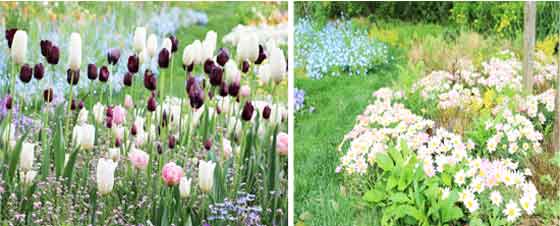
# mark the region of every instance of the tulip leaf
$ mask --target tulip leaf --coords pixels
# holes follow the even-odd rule
[[[58,122],[54,129],[53,144],[53,148],[55,152],[55,167],[56,175],[58,176],[62,175],[63,170],[64,166],[65,157],[64,148],[63,132],[62,127],[60,121]]]
[[[8,171],[8,176],[7,181],[10,182],[12,181],[14,176],[15,176],[16,167],[19,162],[20,158],[20,155],[22,148],[23,141],[26,139],[28,132],[27,130],[24,135],[21,138],[16,144],[15,148],[11,154],[11,156]]]
[[[74,167],[76,160],[78,152],[80,149],[81,148],[76,148],[75,150],[70,156],[66,165],[64,172],[64,176],[68,185],[71,183]]]

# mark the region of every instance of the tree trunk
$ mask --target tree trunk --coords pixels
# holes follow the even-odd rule
[[[535,44],[535,37],[536,15],[536,2],[532,1],[526,1],[524,9],[524,46],[523,69],[523,88],[528,94],[532,94],[533,80],[532,76],[533,72],[533,55]]]

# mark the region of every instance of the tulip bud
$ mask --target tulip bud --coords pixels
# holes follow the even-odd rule
[[[228,94],[228,88],[225,82],[223,81],[222,81],[219,88],[219,95],[222,97],[226,97]]]
[[[148,100],[147,107],[148,111],[153,112],[155,111],[157,107],[157,103],[154,96],[151,96]]]
[[[100,158],[98,162],[96,170],[96,175],[97,189],[101,195],[104,195],[109,193],[112,191],[114,183],[114,173],[117,166],[117,163],[109,159]]]
[[[42,63],[39,63],[34,66],[34,71],[33,69],[35,79],[40,80],[44,77],[44,73],[45,73],[44,67]]]
[[[199,64],[203,63],[206,59],[204,59],[203,52],[202,42],[201,44],[200,40],[196,40],[191,44],[192,46],[192,50],[191,50],[194,64]]]
[[[241,77],[241,73],[237,67],[237,65],[233,60],[229,60],[225,65],[225,80],[229,83],[235,81],[239,82]]]
[[[203,105],[204,101],[204,92],[196,82],[190,87],[189,94],[190,103],[191,107],[192,107],[196,109],[200,108]]]
[[[190,178],[182,177],[180,181],[179,187],[180,197],[182,198],[186,198],[190,196],[191,184],[191,180]]]
[[[108,117],[112,118],[113,116],[113,108],[112,106],[108,106],[105,111],[105,116]]]
[[[202,160],[199,161],[199,171],[198,175],[199,179],[199,186],[202,192],[207,193],[211,191],[213,186],[214,180],[214,173],[215,165],[216,164],[211,161],[207,161],[209,162]]]
[[[5,101],[5,105],[6,109],[11,110],[13,105],[13,99],[11,95],[7,95]]]
[[[179,183],[181,178],[183,175],[182,168],[178,166],[173,162],[168,162],[170,163],[165,164],[163,168],[162,169],[162,177],[167,186],[171,186],[175,185]]]
[[[259,54],[258,38],[255,33],[250,33],[241,36],[237,45],[237,59],[240,61],[254,61],[258,58]]]
[[[288,134],[284,133],[285,132],[281,132],[277,135],[276,142],[276,151],[281,155],[286,156],[288,153],[288,148],[289,138]]]
[[[152,72],[151,70],[147,69],[146,70],[144,74],[144,84],[145,88],[151,91],[152,91],[156,90],[157,86],[157,81],[156,77]]]
[[[179,41],[176,37],[172,35],[172,36],[169,37],[169,38],[171,42],[171,50],[169,50],[173,53],[177,51],[178,49]]]
[[[239,93],[240,87],[240,86],[239,82],[235,82],[235,81],[231,83],[230,84],[228,88],[228,91],[229,95],[233,97],[237,97]]]
[[[278,83],[282,81],[287,71],[286,70],[286,59],[282,50],[279,48],[274,47],[271,51],[270,58],[270,63],[269,68],[270,76],[274,82]]]
[[[129,56],[127,65],[129,72],[133,73],[133,74],[138,72],[139,68],[140,61],[138,56],[134,55],[130,55],[132,56]]]
[[[33,69],[27,64],[25,64],[21,66],[20,73],[20,79],[23,83],[27,83],[31,80],[33,73]]]
[[[220,48],[219,52],[216,59],[217,63],[223,67],[229,60],[229,54],[228,50],[224,48]]]
[[[206,34],[204,41],[203,40],[201,50],[202,59],[200,60],[205,60],[210,59],[213,57],[216,46],[217,40],[217,33],[213,31],[208,31]]]
[[[134,34],[133,41],[133,45],[135,52],[139,53],[144,50],[144,49],[146,45],[146,33],[147,35],[146,28],[144,27],[137,27]]]
[[[247,85],[243,85],[242,87],[241,85],[240,94],[243,97],[248,97],[250,94],[250,87]]]
[[[24,142],[23,141],[20,154],[19,167],[20,169],[24,171],[28,171],[32,169],[33,164],[34,160],[34,150],[36,145],[32,143]]]
[[[265,54],[264,48],[263,46],[259,44],[259,54],[257,59],[255,60],[255,64],[260,65],[267,57],[266,52]]]
[[[90,80],[94,80],[97,79],[98,73],[97,68],[95,64],[90,64],[92,63],[88,64],[88,68],[87,69],[88,73],[88,77]]]
[[[147,40],[147,44],[146,49],[147,49],[147,53],[151,59],[152,58],[155,56],[157,48],[157,38],[155,34],[150,34]]]
[[[43,91],[43,97],[45,102],[50,103],[52,102],[53,98],[53,90],[52,88],[48,88]]]
[[[11,28],[13,29],[9,29],[5,31],[5,37],[8,43],[8,47],[10,48],[12,47],[13,39],[14,41],[14,37],[15,33],[19,30],[16,28]]]
[[[163,41],[162,46],[162,50],[165,49],[167,49],[169,53],[171,53],[172,47],[172,43],[170,39],[169,38],[165,38]]]
[[[95,128],[93,125],[87,124],[78,124],[73,128],[72,139],[74,143],[74,144],[79,146],[84,149],[89,150],[93,148],[94,147],[95,133]]]
[[[120,160],[120,148],[109,148],[108,150],[107,157],[112,160],[112,161],[117,162]]]
[[[117,64],[120,57],[120,50],[116,48],[112,48],[108,50],[107,56],[108,64],[116,65]]]
[[[158,154],[162,154],[163,152],[163,148],[160,142],[157,142],[156,145],[156,149]]]
[[[46,58],[48,57],[49,53],[50,50],[52,46],[52,42],[48,40],[41,40],[40,43],[41,51],[41,55]]]
[[[73,85],[74,85],[78,84],[79,80],[79,70],[75,71],[71,70],[73,69],[68,69],[67,72],[67,80],[68,84]]]
[[[134,106],[133,100],[131,96],[130,95],[126,95],[124,101],[123,106],[124,104],[124,107],[128,109],[132,109]]]
[[[121,147],[122,143],[122,142],[121,138],[116,138],[115,141],[115,147]]]
[[[103,82],[107,82],[109,80],[110,74],[110,73],[107,66],[105,66],[105,65],[101,67],[99,71],[99,81]]]
[[[12,59],[15,63],[19,65],[24,64],[26,60],[27,50],[28,47],[27,44],[28,37],[26,32],[22,30],[17,30],[14,35],[12,45],[10,51],[11,49],[11,55]]]
[[[187,93],[191,94],[190,93],[190,91],[193,84],[197,83],[196,78],[192,76],[189,76],[186,82],[186,89]]]
[[[212,68],[210,75],[210,82],[212,86],[220,86],[222,82],[223,70],[223,69],[217,66],[216,66]]]
[[[250,67],[249,62],[245,60],[244,62],[243,60],[242,67],[242,71],[243,73],[247,73],[248,72]]]
[[[113,122],[112,117],[106,117],[106,119],[105,124],[106,128],[111,129],[113,126]]]
[[[52,65],[54,65],[58,64],[59,60],[60,52],[59,48],[53,44],[50,48],[47,56],[46,57],[48,63]]]
[[[77,122],[81,124],[87,123],[88,121],[88,116],[89,112],[85,109],[81,109],[78,115],[78,119]]]
[[[30,185],[33,181],[34,179],[37,175],[37,171],[33,170],[29,170],[31,171],[23,172],[25,171],[20,171],[20,176],[22,183],[22,184],[26,185]]]
[[[69,61],[70,69],[77,71],[79,70],[81,64],[82,52],[82,48],[81,38],[79,34],[77,33],[72,33],[70,37],[69,54]]]
[[[160,52],[158,56],[158,64],[160,68],[167,68],[169,67],[170,53],[167,48],[163,48]]]
[[[168,148],[170,149],[174,149],[176,145],[176,140],[174,136],[172,135],[170,135],[168,139]]]
[[[207,139],[204,143],[204,147],[206,150],[210,150],[212,146],[212,141],[211,139]]]
[[[262,115],[264,119],[269,119],[270,117],[271,112],[271,108],[269,106],[265,106],[263,110],[263,111]]]
[[[210,74],[212,70],[215,66],[214,60],[213,62],[211,59],[207,59],[204,63],[204,71],[206,74]]]
[[[76,110],[77,106],[77,104],[74,98],[73,100],[72,98],[71,103],[71,109],[72,111]]]
[[[105,106],[98,102],[93,107],[93,111],[94,117],[97,123],[102,123],[104,119]]]
[[[246,101],[246,102],[243,109],[242,114],[242,119],[245,121],[250,121],[252,119],[254,108],[250,101]]]
[[[130,87],[132,85],[133,75],[131,72],[126,72],[123,78],[123,84],[126,86]]]
[[[194,46],[192,43],[191,45],[187,45],[184,49],[182,58],[183,62],[183,67],[186,69],[190,69],[189,72],[192,71],[192,67],[194,66],[196,55],[194,54],[199,54],[194,52],[195,51]]]
[[[129,153],[128,158],[134,167],[140,170],[145,170],[149,162],[149,155],[145,152],[141,150],[132,147],[131,151]]]

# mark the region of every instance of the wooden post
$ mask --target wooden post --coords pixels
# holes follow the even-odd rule
[[[524,9],[524,46],[523,69],[523,88],[528,94],[532,94],[533,80],[532,76],[533,68],[533,54],[535,46],[535,38],[536,16],[536,2],[532,1],[526,1]]]

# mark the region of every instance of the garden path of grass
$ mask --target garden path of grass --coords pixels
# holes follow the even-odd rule
[[[335,174],[335,169],[339,163],[339,154],[336,149],[345,134],[353,127],[356,116],[364,110],[370,100],[373,91],[385,86],[389,86],[399,71],[395,67],[371,74],[365,77],[326,77],[321,80],[296,79],[296,87],[305,90],[305,105],[315,107],[315,113],[297,113],[295,121],[295,133],[294,137],[295,157],[295,211],[296,223],[307,226],[356,225],[370,217],[361,212],[356,200],[361,197],[344,194],[339,187],[343,183],[342,176]],[[300,217],[305,218],[302,223]]]

